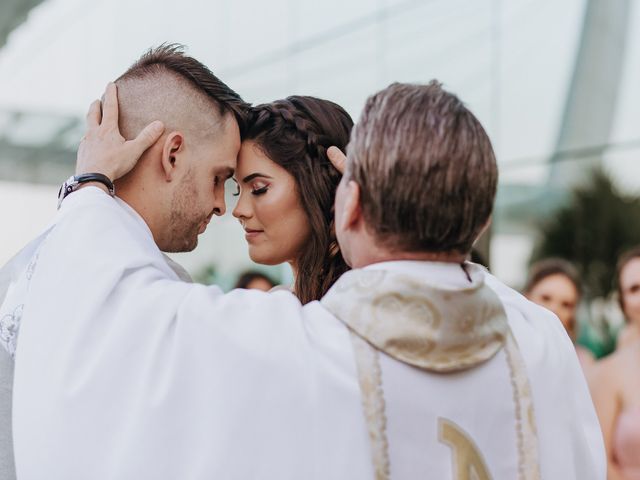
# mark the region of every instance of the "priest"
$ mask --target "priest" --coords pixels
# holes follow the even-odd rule
[[[3,306],[22,305],[14,384],[14,443],[18,478],[35,479],[416,479],[604,479],[606,475],[602,439],[591,400],[572,345],[557,318],[504,285],[479,266],[465,262],[466,254],[489,221],[497,185],[497,168],[491,144],[481,124],[456,96],[434,82],[427,85],[394,84],[369,98],[353,134],[335,204],[336,232],[343,255],[351,267],[322,300],[303,306],[290,292],[223,291],[180,281],[168,267],[141,218],[123,213],[109,185],[134,165],[137,156],[118,133],[116,88],[110,85],[101,109],[90,110],[88,131],[78,158],[78,171],[91,181],[64,199],[59,215],[18,287]],[[160,131],[144,130],[142,140],[150,146],[164,139]]]

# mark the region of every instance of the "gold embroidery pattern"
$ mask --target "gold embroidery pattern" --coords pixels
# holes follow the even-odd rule
[[[453,421],[443,418],[438,418],[439,441],[447,445],[452,449],[453,463],[453,478],[456,480],[493,480],[487,467],[486,462],[477,446],[464,430]]]
[[[510,331],[505,346],[505,350],[513,392],[516,417],[516,429],[519,465],[518,480],[539,480],[540,478],[537,438],[537,431],[535,423],[535,415],[532,395],[529,382],[526,373],[526,368],[515,339]]]
[[[351,340],[353,345],[362,397],[363,406],[369,432],[372,457],[376,480],[388,480],[390,475],[390,467],[386,429],[385,401],[382,386],[382,375],[379,360],[379,354],[377,350],[355,333],[351,332]]]
[[[407,275],[383,271],[353,270],[342,276],[322,300],[322,304],[355,332],[376,347],[397,360],[422,369],[439,372],[459,371],[475,366],[492,358],[503,346],[508,328],[506,317],[501,303],[493,291],[484,284],[483,277],[478,274],[468,288],[461,290],[448,290],[435,287]]]

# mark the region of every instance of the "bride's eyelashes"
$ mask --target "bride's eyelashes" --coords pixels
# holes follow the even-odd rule
[[[253,188],[250,190],[250,194],[258,196],[263,194],[267,192],[269,185],[267,185],[257,188]],[[231,195],[235,196],[239,196],[241,192],[241,190],[240,185],[236,183],[236,189],[234,193]]]

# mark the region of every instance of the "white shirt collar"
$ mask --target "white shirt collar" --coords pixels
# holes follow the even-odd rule
[[[461,264],[450,262],[441,262],[410,260],[397,260],[395,261],[388,261],[371,264],[362,268],[365,270],[384,270],[408,274],[424,278],[432,284],[435,282],[443,288],[455,288],[468,286],[470,282],[469,277]],[[470,275],[477,275],[477,268],[476,264],[464,263],[473,269],[469,269]]]

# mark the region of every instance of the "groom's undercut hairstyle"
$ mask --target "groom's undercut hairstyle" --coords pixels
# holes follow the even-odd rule
[[[348,148],[347,177],[360,185],[363,215],[370,230],[385,247],[402,251],[456,252],[467,253],[490,217],[496,192],[498,176],[495,156],[488,136],[479,121],[456,96],[444,90],[439,82],[433,81],[427,85],[393,84],[368,99],[359,121],[354,128]]]
[[[163,120],[166,130],[180,130],[197,136],[210,138],[217,133],[228,113],[233,115],[239,125],[241,134],[244,132],[249,106],[241,97],[218,78],[204,65],[195,59],[186,55],[182,46],[175,44],[164,44],[145,53],[123,74],[116,81],[120,111],[120,130],[126,139],[134,138],[146,125],[155,120]]]

